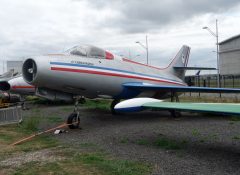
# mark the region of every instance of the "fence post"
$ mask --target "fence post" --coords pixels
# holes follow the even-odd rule
[[[233,81],[233,89],[235,87],[234,76],[235,75],[232,75]]]

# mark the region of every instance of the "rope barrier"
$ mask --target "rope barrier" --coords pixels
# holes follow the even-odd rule
[[[29,136],[13,143],[11,144],[10,145],[10,146],[14,146],[20,144],[29,140],[30,140],[35,137],[43,134],[48,133],[57,129],[65,127],[71,125],[79,123],[77,122],[79,121],[69,124],[65,123],[64,123],[56,127],[49,129],[45,131],[40,132]]]

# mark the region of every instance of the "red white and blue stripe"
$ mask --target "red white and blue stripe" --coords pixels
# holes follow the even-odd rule
[[[141,80],[150,81],[161,83],[166,83],[180,85],[186,85],[182,82],[171,79],[165,78],[159,76],[146,74],[140,73],[124,70],[106,67],[95,66],[91,65],[86,65],[73,63],[57,62],[50,62],[51,68],[51,70],[55,71],[74,72],[76,73],[93,74],[105,76],[108,76],[126,78]]]

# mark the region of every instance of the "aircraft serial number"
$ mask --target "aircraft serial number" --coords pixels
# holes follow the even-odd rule
[[[89,62],[75,61],[71,61],[71,63],[77,64],[90,65],[91,65],[91,66],[95,64]]]

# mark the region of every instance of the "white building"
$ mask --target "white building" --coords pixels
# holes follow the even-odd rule
[[[220,74],[223,75],[240,75],[240,34],[230,38],[219,43],[219,62]]]
[[[13,69],[14,71],[14,73],[21,73],[22,71],[22,69],[23,61],[7,61],[7,71],[9,71]]]

